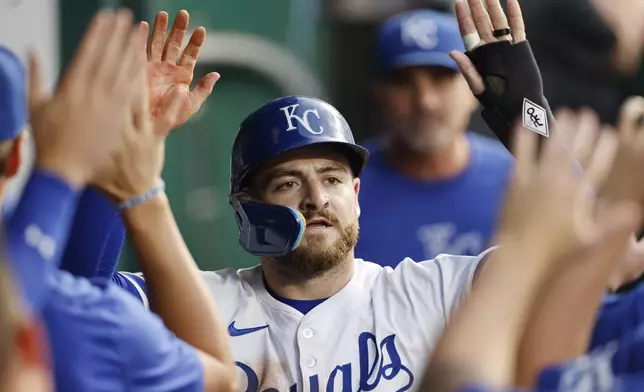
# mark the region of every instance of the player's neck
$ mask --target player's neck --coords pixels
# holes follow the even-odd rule
[[[275,266],[276,261],[272,260],[262,260],[262,264],[265,280],[271,290],[281,297],[296,300],[311,300],[329,298],[338,292],[348,284],[354,274],[355,268],[353,253],[351,252],[345,260],[330,270],[320,275],[313,278],[303,279],[296,279],[290,278],[281,273],[279,269]]]
[[[391,165],[406,176],[416,180],[426,181],[431,180],[437,180],[454,177],[459,174],[467,167],[470,156],[470,152],[469,143],[465,135],[459,135],[447,146],[443,149],[426,153],[415,151],[409,148],[402,143],[397,143],[392,140],[388,145],[386,152],[386,159]]]

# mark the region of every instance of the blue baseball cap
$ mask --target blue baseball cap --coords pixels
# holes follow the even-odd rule
[[[417,10],[402,13],[394,16],[385,21],[380,27],[377,42],[377,54],[378,70],[382,73],[405,67],[418,66],[428,66],[445,67],[460,72],[456,62],[449,56],[449,52],[453,50],[464,52],[465,48],[455,16],[450,13],[431,10]]]
[[[11,50],[4,46],[0,45],[0,141],[6,141],[16,138],[26,125],[27,119],[26,73],[24,65],[21,61]]]

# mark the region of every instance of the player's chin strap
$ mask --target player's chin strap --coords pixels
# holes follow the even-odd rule
[[[541,75],[528,41],[515,44],[505,40],[497,42],[486,44],[466,53],[482,76],[485,84],[485,91],[477,97],[483,106],[482,117],[503,144],[510,150],[513,127],[520,120],[523,126],[546,137],[549,137],[549,127],[554,125],[554,119],[546,99],[543,94],[543,85]]]
[[[236,213],[236,217],[239,229],[239,241],[243,248],[253,255],[279,257],[292,252],[299,244],[303,235],[306,224],[304,216],[298,211],[289,207],[249,201],[242,201],[235,195],[230,195],[230,202]]]

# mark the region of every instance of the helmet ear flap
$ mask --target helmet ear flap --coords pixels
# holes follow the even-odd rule
[[[305,217],[298,211],[289,207],[249,201],[240,201],[236,195],[231,195],[230,202],[234,209],[239,230],[239,241],[243,248],[253,255],[279,257],[291,252],[300,244],[306,225]]]

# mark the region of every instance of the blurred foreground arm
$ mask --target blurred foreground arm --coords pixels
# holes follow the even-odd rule
[[[497,237],[500,248],[492,254],[477,278],[471,295],[450,322],[434,354],[423,386],[432,390],[438,385],[449,390],[473,384],[480,384],[498,388],[514,385],[520,343],[538,295],[547,279],[557,268],[557,263],[564,255],[589,249],[596,241],[596,231],[604,228],[612,230],[629,230],[632,225],[631,211],[628,206],[611,209],[610,216],[595,220],[590,213],[593,201],[586,195],[602,178],[603,166],[597,165],[580,177],[576,167],[571,164],[567,150],[563,146],[560,133],[556,133],[545,143],[541,159],[537,158],[537,134],[517,130],[514,152],[517,158],[514,179],[508,192]],[[589,153],[595,160],[605,162],[612,157],[610,150],[602,147],[590,149]],[[440,373],[452,369],[454,378],[444,384],[437,380],[450,373]]]
[[[603,186],[599,188],[599,198],[594,212],[599,218],[613,213],[614,209],[621,205],[630,205],[630,223],[617,229],[608,225],[598,232],[595,245],[581,253],[572,253],[566,256],[566,260],[561,260],[561,267],[551,278],[546,288],[542,293],[522,343],[518,374],[519,386],[533,386],[537,376],[544,367],[561,363],[586,354],[589,347],[595,320],[607,287],[609,277],[614,274],[629,250],[632,238],[640,223],[640,213],[639,202],[644,195],[644,185],[638,177],[638,169],[644,162],[644,139],[630,132],[638,113],[644,113],[644,104],[638,109],[632,105],[638,105],[639,98],[626,103],[622,117],[619,136],[613,130],[601,130],[597,116],[590,112],[573,113],[566,111],[558,116],[559,122],[576,123],[574,128],[570,128],[573,152],[586,171],[597,165],[607,166],[606,162],[592,161],[588,153],[602,144],[616,146],[615,157]]]

